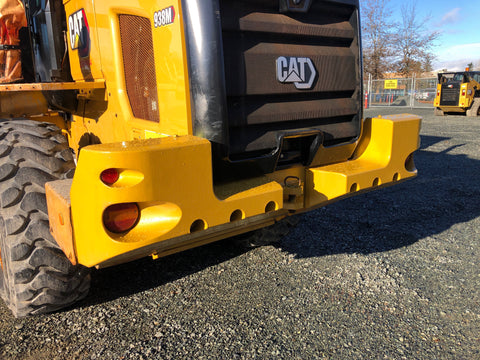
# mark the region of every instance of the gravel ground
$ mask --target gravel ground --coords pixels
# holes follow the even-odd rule
[[[155,261],[147,259],[117,267],[94,272],[90,296],[72,309],[46,316],[15,320],[0,300],[0,359],[250,359],[480,359],[480,353],[480,200],[480,120],[458,116],[434,117],[432,110],[407,110],[423,117],[422,146],[415,159],[420,175],[414,180],[389,188],[351,198],[304,215],[299,226],[278,245],[247,250],[225,241]],[[375,109],[366,111],[368,116],[395,111]]]

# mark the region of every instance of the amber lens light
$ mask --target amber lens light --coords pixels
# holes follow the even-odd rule
[[[118,181],[120,175],[118,169],[111,168],[106,170],[105,170],[101,173],[100,178],[103,183],[107,185],[112,185],[117,181]]]
[[[105,226],[107,230],[113,233],[123,233],[128,231],[132,229],[136,224],[140,216],[140,212],[137,203],[123,203],[109,206],[104,212],[103,217],[104,226]]]

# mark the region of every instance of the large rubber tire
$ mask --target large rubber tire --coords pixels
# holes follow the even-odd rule
[[[50,234],[44,184],[49,181],[72,177],[75,165],[71,151],[65,138],[57,127],[52,124],[20,119],[10,120],[0,120],[0,252],[1,259],[0,278],[0,295],[16,317],[20,317],[51,312],[70,305],[86,296],[90,286],[90,277],[88,268],[78,265],[74,267],[64,254]]]

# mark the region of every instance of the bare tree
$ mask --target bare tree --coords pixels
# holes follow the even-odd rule
[[[362,26],[362,41],[363,51],[364,71],[372,75],[373,79],[379,79],[383,78],[385,73],[392,70],[392,57],[393,53],[392,48],[393,33],[395,24],[392,20],[392,12],[389,6],[390,0],[361,0]]]
[[[422,66],[422,71],[425,72],[432,72],[433,70],[433,64],[432,64],[434,57],[432,54],[428,53],[425,56]]]
[[[415,2],[402,3],[401,10],[401,22],[398,24],[395,39],[395,48],[399,56],[396,66],[397,72],[405,76],[410,76],[414,73],[421,73],[427,65],[432,61],[433,54],[432,50],[439,35],[439,31],[434,31],[428,28],[429,17],[418,19]]]

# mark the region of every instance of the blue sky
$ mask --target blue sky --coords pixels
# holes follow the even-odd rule
[[[439,31],[440,35],[437,41],[438,46],[435,46],[433,50],[436,57],[433,64],[435,70],[445,69],[452,70],[463,70],[469,62],[473,62],[475,70],[480,70],[480,1],[476,0],[463,1],[439,0],[420,0],[415,2],[419,20],[429,15],[428,29],[435,31]],[[396,20],[400,19],[401,15],[401,5],[403,1],[391,1],[389,5],[393,7],[393,15]]]

